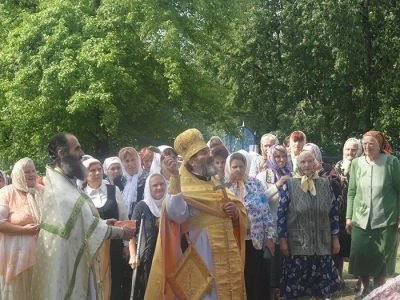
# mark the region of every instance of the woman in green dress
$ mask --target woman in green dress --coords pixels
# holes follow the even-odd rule
[[[364,150],[364,156],[354,159],[351,165],[350,181],[348,191],[348,201],[346,217],[346,231],[352,235],[349,268],[349,273],[361,277],[363,287],[357,295],[355,299],[363,299],[369,292],[369,278],[374,277],[374,288],[383,285],[386,277],[394,275],[398,241],[398,229],[400,225],[399,217],[400,203],[400,165],[398,159],[394,156],[390,155],[391,149],[389,144],[381,133],[377,131],[370,131],[363,135],[362,143]]]

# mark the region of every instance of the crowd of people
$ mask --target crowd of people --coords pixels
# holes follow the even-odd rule
[[[333,165],[324,163],[320,147],[307,141],[306,133],[294,131],[281,144],[275,135],[268,133],[262,136],[260,142],[261,154],[242,150],[231,154],[219,137],[214,136],[206,143],[198,129],[188,129],[176,137],[173,146],[148,146],[137,151],[134,147],[123,147],[117,155],[101,161],[84,153],[77,138],[69,133],[60,133],[50,138],[48,149],[50,159],[45,176],[38,178],[34,162],[29,158],[23,158],[14,164],[10,178],[0,169],[0,300],[77,299],[255,299],[328,299],[345,287],[343,272],[344,261],[349,261],[349,273],[359,278],[355,288],[355,299],[382,299],[389,289],[394,296],[400,294],[396,278],[385,284],[387,278],[394,276],[400,226],[400,165],[383,134],[377,131],[366,132],[361,139],[350,138],[343,144],[343,159]]]

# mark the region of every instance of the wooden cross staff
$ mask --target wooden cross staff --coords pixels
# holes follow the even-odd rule
[[[223,177],[221,177],[220,179],[219,177],[220,184],[213,187],[215,188],[212,188],[216,191],[218,190],[222,190],[223,196],[224,196],[224,200],[225,202],[229,202],[230,200],[227,194],[227,193],[226,189],[232,186],[232,182],[227,181],[226,183]]]

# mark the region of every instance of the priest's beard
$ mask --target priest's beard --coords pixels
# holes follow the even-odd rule
[[[86,168],[80,160],[69,154],[68,154],[64,156],[63,156],[60,161],[60,166],[63,171],[68,177],[72,178],[76,178],[83,181],[86,179],[87,175],[87,170]]]
[[[198,171],[198,174],[205,177],[210,177],[218,174],[219,172],[219,168],[213,163],[211,157],[210,160],[205,164],[200,162],[199,160],[195,159],[194,160],[196,163]]]

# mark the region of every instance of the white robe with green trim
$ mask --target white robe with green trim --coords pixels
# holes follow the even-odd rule
[[[32,289],[32,300],[91,299],[102,299],[101,292],[101,283],[98,274],[99,263],[98,258],[98,252],[101,246],[110,234],[110,227],[100,218],[89,197],[59,170],[47,166],[45,188],[42,215],[41,229],[38,238],[36,259],[33,272]]]

